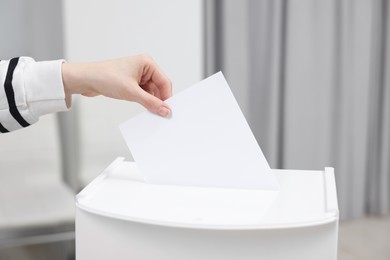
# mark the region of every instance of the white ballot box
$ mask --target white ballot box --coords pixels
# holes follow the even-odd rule
[[[284,260],[333,260],[337,258],[338,216],[339,216],[333,168],[327,168],[323,171],[271,170],[280,183],[280,191],[190,187],[146,184],[138,171],[135,163],[126,161],[122,158],[118,158],[99,176],[77,195],[76,230],[76,256],[78,260],[105,260],[109,259],[122,260],[128,259],[145,260],[256,260],[261,259]]]

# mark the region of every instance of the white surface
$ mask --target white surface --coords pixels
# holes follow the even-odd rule
[[[245,217],[246,213],[251,213],[245,205],[248,201],[241,201],[244,205],[235,202],[246,198],[245,194],[240,196],[241,191],[245,193],[254,191],[152,185],[144,184],[135,164],[117,159],[107,170],[84,189],[77,197],[76,224],[76,256],[78,260],[104,260],[108,259],[125,260],[129,259],[146,260],[200,260],[256,260],[261,259],[284,260],[335,260],[337,255],[338,211],[327,212],[326,205],[337,206],[334,191],[335,184],[332,171],[272,170],[278,176],[281,186],[281,190],[276,200],[260,219],[254,224],[254,219]],[[244,216],[240,222],[225,223],[232,216],[220,214],[224,209],[226,214],[233,212],[235,206],[238,215]],[[237,192],[235,198],[221,195],[230,192]],[[203,213],[208,216],[215,215],[215,219],[201,218]],[[263,200],[258,203],[259,208],[269,206],[261,204]],[[195,217],[190,220],[189,215]]]
[[[359,219],[349,222],[340,222],[338,252],[338,260],[350,260],[365,259],[386,260],[390,259],[390,250],[388,241],[390,241],[390,215],[382,218],[369,218]],[[57,244],[50,244],[48,245],[41,245],[18,248],[8,248],[0,251],[0,259],[7,259],[30,260],[36,259],[45,260],[59,259],[59,254],[63,251],[57,252],[68,245],[60,245],[60,249],[58,249]],[[367,237],[373,238],[368,240]]]
[[[311,171],[272,170],[282,186],[280,191],[251,190],[187,187],[160,185],[153,185],[144,183],[135,163],[122,161],[118,158],[109,168],[82,191],[77,197],[78,207],[95,214],[138,222],[151,223],[161,225],[215,229],[249,229],[290,228],[322,224],[333,221],[338,218],[337,203],[334,186],[334,179],[324,177],[332,172]],[[332,209],[328,209],[328,205],[333,205]]]
[[[102,0],[67,0],[62,2],[64,7],[65,57],[68,61],[91,61],[144,53],[148,53],[158,63],[160,67],[172,80],[174,94],[183,88],[197,82],[203,78],[203,0],[189,0],[185,1],[177,0],[114,0],[110,1]],[[114,100],[102,97],[91,98],[81,97],[78,103],[74,103],[73,112],[79,112],[80,132],[80,138],[81,170],[84,183],[88,183],[95,177],[118,155],[130,156],[117,125],[132,116],[144,110],[140,105],[134,103]]]
[[[126,142],[139,168],[147,182],[153,184],[180,185],[192,186],[274,190],[279,188],[276,180],[239,107],[228,85],[221,72],[212,76],[175,95],[166,101],[172,109],[172,115],[168,118],[163,118],[147,111],[121,124],[120,128]]]
[[[291,229],[261,230],[209,230],[165,227],[153,225],[147,225],[135,222],[123,221],[96,215],[77,209],[76,214],[76,260],[105,260],[109,259],[122,260],[134,259],[141,260],[200,260],[257,260],[261,259],[284,260],[336,260],[337,252],[337,221],[322,225]]]

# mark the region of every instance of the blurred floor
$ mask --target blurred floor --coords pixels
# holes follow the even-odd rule
[[[390,260],[390,216],[383,218],[375,218],[373,217],[348,221],[344,221],[340,223],[339,237],[338,260]]]
[[[340,222],[338,260],[386,260],[390,259],[390,216],[385,218],[367,218],[349,221]],[[0,250],[0,260],[50,260],[54,259],[59,260],[69,260],[73,259],[73,256],[66,253],[71,246],[69,242],[67,243],[54,243],[50,245],[44,245],[30,246],[21,248],[7,249]]]
[[[43,245],[35,245],[27,246],[23,247],[13,248],[0,249],[0,260],[75,260],[74,249],[74,241],[67,241],[65,242],[59,242]]]

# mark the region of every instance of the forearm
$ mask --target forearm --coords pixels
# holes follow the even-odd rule
[[[49,113],[68,110],[71,105],[71,98],[73,94],[81,94],[85,96],[103,95],[107,97],[123,100],[138,102],[150,111],[165,117],[170,114],[170,108],[164,101],[172,95],[172,84],[168,77],[162,72],[154,61],[147,55],[138,55],[136,56],[126,57],[105,61],[89,63],[67,63],[62,60],[52,61],[36,62],[31,58],[27,57],[15,58],[9,61],[0,61],[0,82],[3,86],[0,90],[0,132],[4,133],[31,125],[37,121],[40,116]]]
[[[94,96],[98,94],[93,91],[93,86],[96,85],[101,75],[97,74],[98,73],[97,69],[98,65],[94,63],[62,63],[62,76],[64,88],[65,93],[67,97],[76,94],[81,94],[87,96]]]
[[[61,68],[62,60],[39,62],[35,62],[32,58],[26,57],[22,57],[0,62],[0,132],[7,132],[26,127],[36,122],[40,116],[49,113],[68,110],[65,100],[65,94],[62,81]]]

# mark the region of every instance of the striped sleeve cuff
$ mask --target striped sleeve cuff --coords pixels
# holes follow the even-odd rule
[[[65,60],[55,60],[53,61],[31,62],[27,63],[24,72],[24,86],[27,104],[32,114],[37,117],[50,113],[69,110],[65,100],[65,95],[62,77],[62,64]]]

